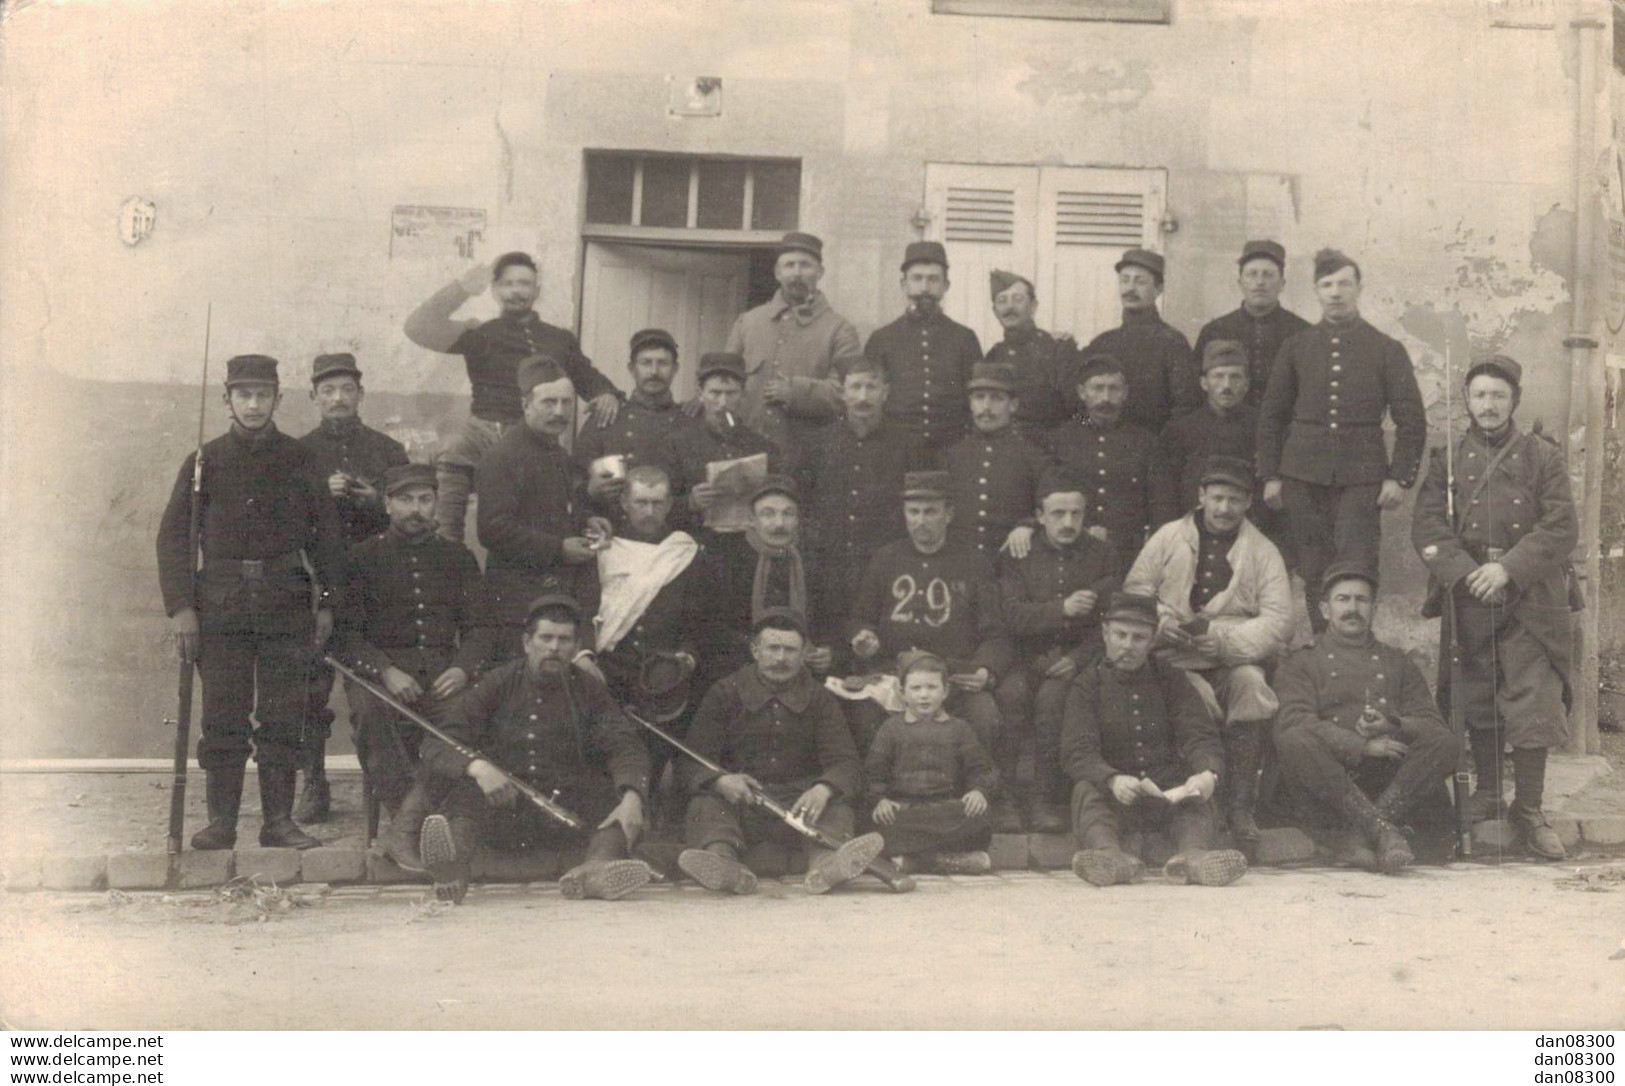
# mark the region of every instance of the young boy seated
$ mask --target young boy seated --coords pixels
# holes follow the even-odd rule
[[[864,761],[870,799],[875,801],[872,818],[884,840],[883,856],[894,857],[904,871],[928,870],[943,874],[988,874],[993,867],[986,849],[991,839],[987,797],[997,788],[998,776],[989,755],[968,723],[943,711],[948,692],[946,663],[939,655],[912,650],[899,658],[899,677],[906,709],[884,720]]]

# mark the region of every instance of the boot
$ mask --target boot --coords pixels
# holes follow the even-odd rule
[[[938,875],[984,875],[992,873],[992,864],[989,852],[979,850],[960,852],[941,852],[932,857],[931,867]]]
[[[1514,748],[1513,755],[1515,782],[1515,798],[1510,811],[1510,819],[1522,834],[1529,849],[1536,857],[1548,860],[1561,860],[1566,858],[1566,849],[1544,813],[1542,807],[1547,752],[1546,748]]]
[[[259,776],[263,822],[259,837],[261,847],[308,849],[319,847],[322,842],[304,833],[295,823],[291,816],[294,799],[296,769],[292,766],[260,764]]]
[[[1115,848],[1079,850],[1072,857],[1071,866],[1074,874],[1098,887],[1129,883],[1138,880],[1143,870],[1143,865],[1139,859]]]
[[[1475,771],[1475,786],[1468,803],[1470,819],[1473,823],[1503,819],[1507,814],[1507,806],[1503,796],[1503,765],[1500,730],[1492,728],[1470,729],[1470,749]]]
[[[803,884],[807,892],[813,894],[825,893],[861,875],[880,854],[884,846],[883,837],[877,833],[870,833],[852,839],[833,852],[824,851],[812,859]]]
[[[652,870],[644,861],[631,859],[596,859],[587,861],[565,872],[559,879],[559,891],[564,898],[574,900],[590,898],[602,900],[617,900],[641,888],[651,880]]]
[[[758,877],[737,858],[732,846],[724,844],[710,846],[705,849],[684,849],[677,861],[682,871],[706,889],[718,892],[746,895],[754,893],[758,887]]]
[[[1066,833],[1070,828],[1070,818],[1069,805],[1063,797],[1067,790],[1064,778],[1052,770],[1041,770],[1034,787],[1034,795],[1030,811],[1031,821],[1030,830],[1035,833]]]
[[[1414,861],[1414,855],[1402,830],[1382,815],[1377,807],[1354,782],[1348,781],[1343,799],[1344,810],[1349,817],[1351,828],[1358,831],[1374,853],[1377,871],[1386,874],[1395,874]]]
[[[1228,820],[1235,845],[1249,861],[1255,858],[1260,834],[1254,815],[1263,742],[1263,724],[1255,722],[1238,722],[1224,728],[1222,732],[1228,785]]]
[[[314,755],[314,761],[306,771],[304,786],[300,793],[293,815],[295,821],[303,823],[317,823],[326,821],[330,818],[331,796],[329,783],[325,773],[325,751],[317,751]]]
[[[388,827],[375,843],[375,850],[392,861],[396,866],[405,871],[419,873],[426,871],[418,842],[424,820],[430,812],[426,787],[419,781],[415,781],[405,796],[390,813]]]
[[[441,814],[431,814],[423,821],[421,843],[424,864],[432,879],[437,900],[455,905],[463,902],[469,888],[470,862],[473,851],[472,824],[466,819],[452,820]]]
[[[236,836],[236,826],[244,782],[245,765],[207,770],[205,787],[209,824],[191,837],[191,848],[201,851],[228,850],[234,847]]]
[[[1215,886],[1228,885],[1241,877],[1247,871],[1247,860],[1240,851],[1231,849],[1216,849],[1178,853],[1164,865],[1164,876],[1176,883]]]
[[[1541,808],[1526,808],[1520,800],[1514,802],[1509,813],[1509,819],[1522,835],[1530,852],[1540,859],[1556,861],[1566,859],[1567,855],[1564,845]]]

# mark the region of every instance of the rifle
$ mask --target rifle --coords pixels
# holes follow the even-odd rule
[[[825,848],[836,850],[847,842],[815,826],[810,825],[752,784],[750,801],[763,809],[799,833]],[[717,774],[728,774],[726,769],[695,751],[660,727],[646,720],[628,708],[622,707],[625,715],[707,770]],[[878,857],[866,869],[893,890],[904,891],[913,888],[913,879],[901,872],[891,863]]]
[[[164,723],[175,728],[176,735],[173,756],[173,774],[166,846],[167,855],[179,855],[182,847],[187,769],[196,662],[195,658],[184,658],[179,661],[177,717]],[[188,552],[192,566],[192,581],[195,582],[200,541],[205,416],[207,408],[209,352],[212,326],[212,302],[207,307],[198,429],[192,477],[188,537]]]
[[[1451,689],[1448,714],[1451,730],[1462,740],[1461,751],[1452,780],[1452,797],[1455,814],[1458,858],[1466,859],[1472,857],[1472,829],[1469,805],[1472,760],[1464,710],[1459,696],[1460,674],[1454,650],[1457,640],[1457,614],[1453,586],[1443,588],[1446,612],[1445,625],[1447,636],[1441,639],[1441,652],[1451,653],[1448,663]],[[1451,397],[1453,380],[1450,345],[1447,340],[1445,348],[1445,368],[1446,440],[1445,448],[1447,517],[1453,532],[1458,530],[1455,512],[1455,491],[1453,413]]]
[[[558,793],[555,789],[551,799],[525,781],[507,771],[480,752],[459,742],[423,717],[403,704],[378,685],[363,677],[330,654],[322,658],[326,664],[353,681],[412,723],[449,746],[458,753],[470,759],[479,759],[492,765],[502,777],[536,807],[571,830],[585,830],[586,825],[581,818],[555,801]]]

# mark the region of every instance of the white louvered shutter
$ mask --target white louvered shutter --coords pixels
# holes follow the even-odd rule
[[[1040,169],[1038,250],[1040,254],[1040,323],[1046,327],[1071,331],[1081,345],[1119,323],[1121,314],[1114,266],[1124,249],[1137,247],[1161,251],[1160,223],[1165,203],[1164,171],[1047,167]]]
[[[948,316],[974,329],[985,349],[1002,338],[1002,331],[992,313],[989,292],[989,272],[994,269],[1010,270],[1030,277],[1036,274],[1038,193],[1038,172],[1034,167],[984,166],[932,163],[927,166],[927,208],[931,218],[926,237],[943,242],[950,262],[951,288],[943,306]]]

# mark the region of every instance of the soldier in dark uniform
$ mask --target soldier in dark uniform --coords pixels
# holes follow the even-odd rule
[[[1015,396],[1016,374],[1009,364],[977,363],[967,389],[973,432],[940,453],[938,466],[950,474],[956,518],[955,532],[992,562],[1011,529],[1030,515],[1035,507],[1038,479],[1052,458],[1013,423],[1019,409]]]
[[[523,361],[516,378],[523,408],[523,424],[507,431],[481,462],[477,476],[477,529],[480,542],[487,550],[486,569],[495,625],[502,627],[493,650],[493,660],[508,660],[520,652],[521,634],[531,600],[544,591],[575,586],[582,566],[591,562],[612,528],[603,517],[587,516],[572,463],[558,439],[571,427],[576,395],[570,380],[551,357],[540,356]]]
[[[1470,807],[1474,821],[1496,819],[1505,811],[1501,780],[1503,743],[1512,745],[1516,792],[1510,816],[1535,856],[1561,860],[1566,851],[1541,808],[1547,750],[1565,741],[1570,690],[1571,626],[1567,560],[1578,541],[1577,519],[1563,453],[1551,440],[1519,430],[1513,417],[1521,392],[1521,365],[1500,355],[1476,360],[1466,374],[1465,391],[1471,425],[1454,450],[1453,518],[1447,462],[1442,450],[1435,450],[1418,497],[1413,523],[1413,542],[1430,572],[1432,587],[1424,615],[1442,615],[1440,706],[1467,726],[1478,781]]]
[[[1072,677],[1100,654],[1099,619],[1125,568],[1112,547],[1086,533],[1086,485],[1065,469],[1051,467],[1038,485],[1036,515],[1040,532],[1024,559],[1001,555],[1000,592],[1005,621],[1015,642],[1015,663],[994,692],[1008,729],[1020,733],[1030,719],[1034,736],[1034,784],[1029,825],[1037,833],[1063,832],[1069,823],[1065,812],[1070,788],[1061,765],[1059,749],[1062,712]]]
[[[463,542],[467,499],[479,464],[503,435],[521,422],[524,414],[514,383],[521,361],[539,355],[550,356],[569,378],[575,391],[592,403],[594,423],[605,427],[616,418],[621,395],[584,355],[573,333],[542,321],[533,309],[540,293],[536,263],[526,252],[509,252],[499,257],[493,265],[478,264],[425,300],[405,321],[404,332],[411,342],[429,350],[464,357],[473,393],[470,416],[459,435],[441,453],[435,462],[440,475],[440,531],[449,538]],[[489,288],[502,309],[499,317],[486,321],[452,319],[452,313]]]
[[[631,336],[628,366],[635,388],[609,427],[586,425],[575,438],[574,457],[587,482],[587,495],[595,510],[616,521],[620,516],[626,469],[638,465],[665,466],[663,459],[671,433],[679,428],[693,424],[672,396],[671,387],[680,364],[677,342],[664,329],[648,328]],[[626,458],[614,467],[598,462],[611,457]]]
[[[360,370],[352,353],[320,354],[313,362],[311,397],[322,413],[318,426],[298,440],[316,460],[318,475],[337,507],[346,543],[353,545],[385,530],[390,524],[381,489],[382,476],[389,468],[409,462],[405,447],[386,434],[363,425],[358,412],[364,395]],[[307,823],[324,821],[329,817],[330,791],[325,774],[325,745],[335,716],[328,705],[334,674],[325,665],[317,664],[312,692],[313,754],[295,812],[296,821]]]
[[[684,528],[699,528],[712,507],[731,498],[707,480],[707,464],[763,454],[768,458],[768,472],[782,471],[785,465],[781,458],[783,454],[770,440],[743,424],[739,411],[746,379],[745,361],[741,355],[713,351],[702,356],[697,373],[702,411],[696,425],[675,427],[669,436],[662,459],[671,477],[676,508],[673,523]],[[743,527],[729,527],[728,532],[741,532]]]
[[[1123,308],[1122,324],[1095,337],[1082,352],[1083,359],[1105,354],[1121,361],[1128,380],[1128,400],[1124,418],[1155,435],[1173,417],[1201,406],[1200,393],[1185,379],[1192,347],[1184,335],[1162,319],[1156,305],[1164,289],[1164,256],[1141,249],[1129,249],[1115,265]]]
[[[1346,560],[1377,568],[1381,511],[1395,509],[1416,479],[1426,438],[1425,413],[1411,361],[1403,345],[1370,326],[1359,316],[1360,270],[1353,260],[1336,250],[1322,250],[1315,258],[1316,289],[1324,312],[1322,322],[1286,340],[1273,368],[1259,416],[1257,460],[1267,506],[1286,511],[1299,568],[1306,585],[1318,585],[1332,560]],[[1386,451],[1382,427],[1385,412],[1392,418],[1397,434],[1391,459]],[[1311,624],[1317,633],[1326,629],[1320,610],[1310,608]]]
[[[996,269],[989,274],[994,312],[1004,330],[1004,339],[988,349],[985,362],[1010,364],[1014,369],[1018,424],[1035,444],[1046,446],[1050,431],[1076,417],[1078,409],[1074,394],[1077,347],[1069,338],[1063,339],[1037,327],[1034,317],[1039,303],[1031,279]]]
[[[1145,832],[1166,826],[1178,852],[1164,865],[1164,874],[1174,882],[1224,886],[1243,876],[1248,865],[1239,851],[1213,848],[1218,828],[1211,800],[1225,767],[1217,727],[1183,672],[1150,656],[1159,616],[1154,597],[1116,593],[1103,619],[1104,656],[1078,672],[1065,701],[1061,756],[1074,783],[1072,795],[1073,828],[1080,849],[1071,860],[1076,875],[1100,887],[1134,881],[1141,874]]]
[[[905,473],[928,468],[928,455],[918,438],[895,421],[884,418],[883,409],[890,389],[885,364],[865,356],[853,362],[842,377],[843,417],[814,434],[808,447],[798,451],[794,474],[805,514],[802,519],[809,569],[812,610],[822,624],[843,621],[869,558],[882,545],[903,538],[906,534],[897,496],[902,490]]]
[[[1248,361],[1240,342],[1213,340],[1205,346],[1200,382],[1205,398],[1203,407],[1173,419],[1163,428],[1159,445],[1160,470],[1166,477],[1177,480],[1176,508],[1183,513],[1194,507],[1202,473],[1209,457],[1217,454],[1252,461],[1256,450],[1257,410],[1247,402],[1249,386]],[[1256,508],[1248,515],[1257,525]]]
[[[1454,767],[1462,745],[1443,723],[1422,674],[1402,649],[1379,642],[1371,632],[1376,586],[1375,575],[1355,562],[1338,562],[1327,570],[1318,603],[1328,626],[1310,645],[1285,657],[1272,682],[1280,705],[1273,737],[1286,785],[1288,803],[1305,822],[1341,824],[1350,837],[1343,855],[1348,861],[1386,873],[1396,873],[1415,859],[1403,826],[1433,797],[1443,802],[1443,783]]]
[[[261,355],[241,355],[228,360],[225,399],[233,420],[230,431],[204,445],[200,521],[201,571],[196,571],[189,532],[195,455],[183,463],[158,528],[157,555],[163,600],[182,660],[196,660],[204,688],[197,758],[206,774],[209,825],[191,838],[193,847],[201,850],[233,848],[246,763],[252,749],[258,762],[263,818],[259,841],[265,847],[315,848],[320,842],[302,832],[292,818],[296,769],[307,758],[313,730],[308,719],[313,664],[333,630],[333,599],[343,590],[346,564],[343,538],[334,505],[318,485],[309,452],[276,428],[272,417],[280,399],[276,359]]]
[[[524,619],[524,655],[494,668],[454,706],[446,733],[484,756],[472,759],[434,736],[424,741],[423,760],[431,772],[455,784],[438,813],[424,820],[421,850],[439,899],[459,903],[467,892],[470,858],[482,843],[503,851],[586,848],[584,859],[559,878],[560,893],[567,898],[618,899],[646,884],[652,876],[647,863],[629,857],[642,832],[650,766],[641,731],[623,715],[601,682],[573,666],[581,611],[568,595],[550,593],[535,600]],[[533,806],[494,768],[493,763],[544,793],[556,793],[556,801],[586,822],[584,831],[571,831]]]
[[[908,244],[902,264],[901,284],[908,301],[904,315],[873,332],[865,347],[865,354],[886,365],[892,386],[885,408],[886,417],[915,433],[928,448],[937,449],[961,438],[967,422],[966,386],[973,365],[982,359],[982,351],[975,332],[945,316],[940,303],[950,286],[946,251],[939,242],[921,241]]]
[[[1310,327],[1309,322],[1280,305],[1279,298],[1285,283],[1286,250],[1274,240],[1247,241],[1238,262],[1242,304],[1237,310],[1212,320],[1201,329],[1194,347],[1188,380],[1195,381],[1199,378],[1209,345],[1216,341],[1232,341],[1240,344],[1249,375],[1244,398],[1254,410],[1261,404],[1273,365],[1285,340]]]
[[[388,468],[380,482],[391,527],[352,548],[348,604],[341,617],[338,652],[356,669],[437,725],[444,726],[457,699],[487,665],[494,631],[480,567],[468,547],[441,537],[436,530],[437,473],[430,464],[408,464]],[[401,723],[393,709],[348,679],[346,691],[358,751],[375,795],[390,820],[378,848],[404,870],[423,871],[416,840],[423,820],[431,811],[431,798],[417,768],[423,731]]]

